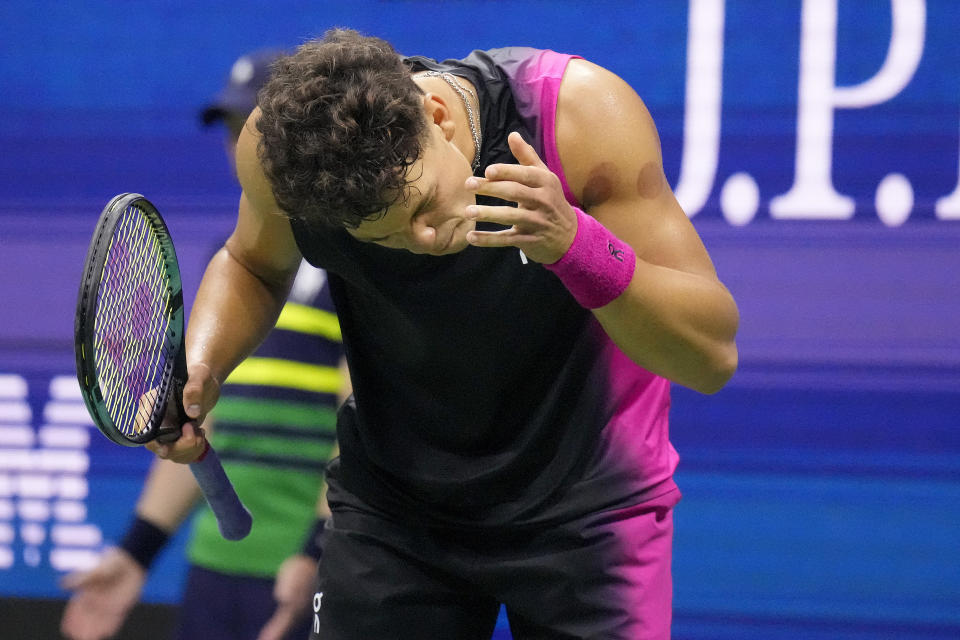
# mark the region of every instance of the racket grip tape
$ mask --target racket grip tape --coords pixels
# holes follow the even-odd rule
[[[221,535],[228,540],[241,540],[248,534],[252,525],[252,516],[240,500],[232,484],[227,476],[215,451],[208,445],[207,451],[199,460],[189,465],[207,502],[215,515]]]

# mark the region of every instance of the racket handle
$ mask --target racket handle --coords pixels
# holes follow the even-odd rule
[[[189,465],[207,502],[215,515],[221,535],[228,540],[241,540],[248,534],[252,525],[252,515],[241,502],[223,468],[219,458],[213,448],[208,445],[206,453],[197,461]]]

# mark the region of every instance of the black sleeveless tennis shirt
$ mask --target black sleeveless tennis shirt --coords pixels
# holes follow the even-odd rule
[[[419,255],[354,240],[347,232],[292,222],[296,240],[306,260],[327,270],[340,323],[354,391],[354,401],[342,407],[337,428],[342,455],[328,470],[344,488],[376,508],[396,516],[434,524],[489,526],[543,522],[564,500],[563,512],[570,513],[624,501],[630,492],[619,481],[597,482],[595,488],[568,496],[568,488],[596,473],[599,434],[615,409],[605,399],[608,371],[599,354],[606,339],[588,311],[579,306],[556,277],[535,262],[523,263],[516,248],[468,248],[448,256]],[[471,53],[466,59],[438,62],[422,57],[405,58],[412,71],[437,70],[465,78],[477,88],[483,137],[479,175],[492,163],[515,163],[506,141],[510,131],[519,131],[529,142],[540,138],[519,115],[506,68],[533,49],[513,48]]]

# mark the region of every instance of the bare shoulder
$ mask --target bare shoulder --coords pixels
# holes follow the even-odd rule
[[[263,170],[258,154],[258,147],[261,137],[256,127],[256,123],[261,111],[257,107],[251,114],[243,128],[237,142],[236,153],[237,175],[246,197],[254,204],[265,213],[279,213],[280,211],[273,197],[271,188]]]
[[[641,258],[652,263],[715,277],[712,264],[694,228],[677,201],[664,174],[659,136],[652,117],[642,99],[622,78],[598,65],[582,60],[574,60],[569,64],[561,85],[557,108],[557,148],[567,181],[584,210],[630,244]]]
[[[299,265],[301,258],[289,221],[274,199],[271,187],[262,167],[257,151],[260,135],[256,128],[256,119],[260,116],[257,108],[248,119],[237,142],[236,157],[237,175],[243,190],[239,206],[237,225],[226,246],[234,258],[243,263],[252,271],[267,280],[281,280]]]
[[[653,119],[641,98],[631,86],[614,73],[598,65],[582,59],[574,59],[569,64],[562,81],[557,108],[557,146],[567,179],[577,197],[587,206],[599,204],[596,199],[610,197],[617,186],[646,189],[648,193],[661,188],[662,163],[659,138]]]
[[[628,83],[611,71],[584,59],[572,59],[569,63],[562,79],[558,107],[558,119],[581,119],[585,121],[596,120],[597,116],[613,120],[612,124],[623,126],[652,126],[652,119],[639,95]]]

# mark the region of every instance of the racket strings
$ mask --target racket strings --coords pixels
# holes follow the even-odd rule
[[[108,405],[116,419],[115,423],[135,433],[145,429],[157,395],[156,387],[161,369],[157,366],[162,354],[163,323],[159,324],[159,331],[150,329],[150,320],[158,320],[158,311],[162,311],[161,300],[153,299],[152,294],[161,293],[162,283],[157,275],[162,273],[162,262],[150,230],[136,209],[129,208],[118,228],[120,233],[114,240],[115,251],[108,253],[113,258],[110,272],[103,275],[117,279],[108,282],[121,282],[125,285],[108,299],[107,316],[121,322],[103,334],[115,336],[110,347],[111,360],[118,366],[109,372],[108,387],[115,391]],[[127,371],[121,379],[119,371]]]
[[[104,396],[104,403],[115,425],[126,436],[138,435],[148,428],[149,420],[158,399],[164,369],[168,361],[167,331],[169,324],[169,305],[171,292],[165,267],[163,250],[147,217],[138,207],[130,206],[124,211],[110,241],[99,290],[95,328],[94,348],[97,354],[99,384]]]
[[[163,320],[166,315],[159,314],[163,309],[164,299],[154,297],[162,294],[162,256],[144,216],[134,207],[125,210],[125,220],[120,229],[129,233],[127,246],[136,249],[132,254],[127,256],[129,263],[117,265],[128,270],[130,275],[123,280],[127,285],[127,290],[121,299],[129,305],[122,317],[127,316],[130,320],[123,325],[125,344],[133,344],[136,348],[124,350],[124,361],[120,370],[128,372],[123,384],[119,388],[128,390],[138,401],[135,405],[130,397],[122,406],[128,413],[136,406],[137,412],[132,423],[137,431],[143,431],[156,400],[156,386],[161,370],[156,366],[162,355],[162,341],[166,327],[161,323],[156,327],[150,326],[152,321]],[[131,425],[130,415],[125,415],[122,424]],[[137,286],[130,291],[132,284]]]

